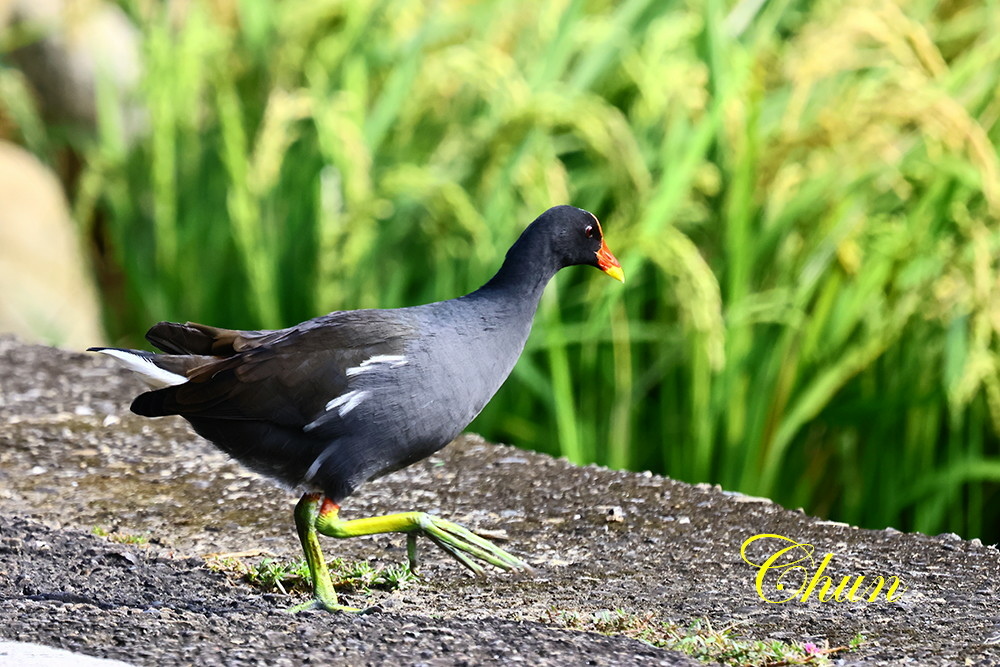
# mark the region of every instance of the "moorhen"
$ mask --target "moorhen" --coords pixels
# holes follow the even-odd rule
[[[339,504],[366,481],[402,468],[433,454],[455,438],[484,407],[511,372],[524,347],[543,289],[558,270],[571,265],[592,265],[624,283],[623,269],[604,241],[601,226],[593,214],[571,206],[555,206],[533,221],[509,250],[499,272],[481,288],[463,297],[414,307],[333,312],[287,329],[254,331],[229,330],[192,323],[159,322],[145,337],[165,354],[116,348],[89,348],[111,356],[140,374],[153,389],[133,399],[131,411],[146,417],[181,415],[199,434],[248,467],[304,492],[293,513],[312,579],[313,599],[290,609],[358,610],[340,606],[319,544],[318,533],[337,538],[395,532],[406,533],[410,564],[416,564],[415,537],[422,534],[477,575],[483,571],[476,558],[508,571],[531,570],[526,563],[461,526],[418,511],[349,520],[339,518]]]

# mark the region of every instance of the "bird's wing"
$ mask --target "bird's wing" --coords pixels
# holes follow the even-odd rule
[[[132,403],[132,411],[145,416],[178,415],[227,419],[248,419],[266,421],[294,427],[305,427],[326,411],[331,402],[348,393],[348,369],[360,368],[371,358],[400,357],[413,325],[395,311],[346,311],[325,316],[285,330],[260,332],[235,331],[195,325],[157,325],[149,336],[160,349],[189,351],[194,354],[204,354],[207,348],[223,355],[189,370],[186,383],[142,394]]]

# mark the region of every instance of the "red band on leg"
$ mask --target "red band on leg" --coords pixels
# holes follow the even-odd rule
[[[324,498],[321,504],[319,512],[320,516],[326,516],[333,513],[335,515],[339,513],[340,506],[332,501],[328,498]]]

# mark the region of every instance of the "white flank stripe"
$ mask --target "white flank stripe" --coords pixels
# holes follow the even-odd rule
[[[364,361],[360,364],[364,366],[381,363],[388,363],[392,365],[392,367],[398,367],[407,363],[406,357],[402,355],[376,355]]]
[[[326,406],[327,411],[338,409],[339,416],[343,417],[356,407],[369,395],[369,391],[354,390],[331,400]]]
[[[326,460],[333,453],[334,449],[333,447],[329,447],[321,453],[315,460],[308,470],[303,479],[304,484],[312,481],[322,465]]]
[[[375,369],[377,364],[389,364],[389,368],[397,368],[405,365],[409,362],[404,355],[376,355],[362,362],[359,366],[348,368],[346,372],[346,377],[352,377],[366,371]]]
[[[153,388],[161,388],[183,384],[188,382],[188,378],[161,368],[157,366],[147,357],[123,350],[113,349],[105,349],[98,351],[114,358],[129,369],[141,375],[144,381]]]

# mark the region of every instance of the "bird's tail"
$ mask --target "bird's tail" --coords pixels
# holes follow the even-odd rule
[[[205,360],[200,357],[181,355],[156,354],[149,352],[122,348],[102,347],[90,347],[88,351],[101,353],[110,356],[129,369],[139,374],[144,381],[151,387],[156,389],[179,385],[188,382],[187,372],[193,368],[203,364]]]

